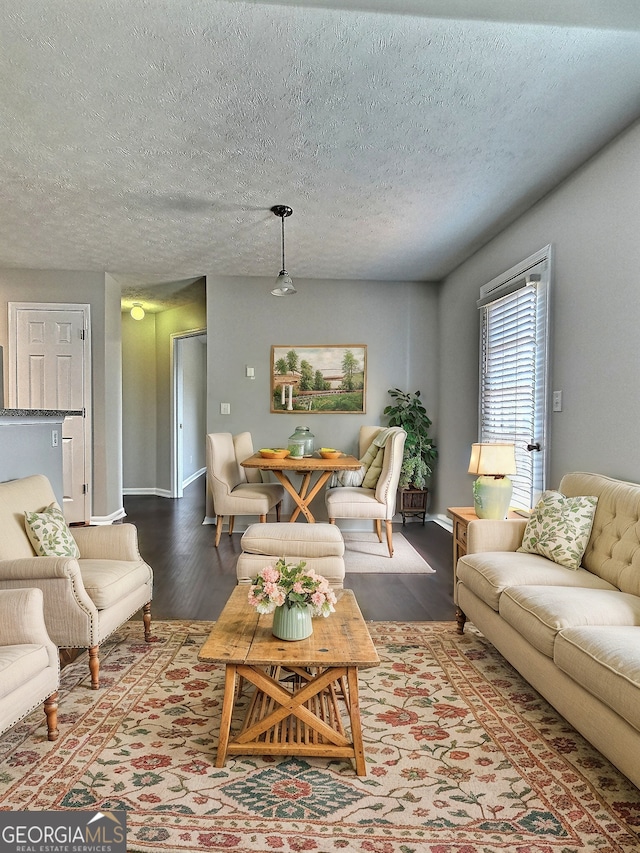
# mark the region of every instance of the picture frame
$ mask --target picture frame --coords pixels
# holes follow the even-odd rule
[[[296,411],[317,414],[364,414],[366,410],[366,370],[367,346],[363,344],[344,345],[319,345],[315,346],[271,345],[271,412],[286,414]]]

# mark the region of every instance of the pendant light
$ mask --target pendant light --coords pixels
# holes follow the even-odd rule
[[[282,226],[282,268],[277,278],[275,287],[271,290],[271,294],[278,297],[292,295],[297,293],[292,280],[285,267],[284,225],[285,218],[292,215],[293,211],[291,207],[284,205],[277,205],[270,208],[273,213],[281,218]]]
[[[134,302],[130,312],[132,318],[139,321],[143,319],[145,315],[145,312],[140,302]]]

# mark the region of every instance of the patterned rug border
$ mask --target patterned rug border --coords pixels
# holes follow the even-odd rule
[[[367,622],[380,653],[382,669],[362,670],[359,678],[369,775],[359,780],[349,762],[292,758],[283,760],[237,756],[219,770],[213,766],[221,691],[212,689],[211,664],[193,664],[195,646],[208,635],[212,621],[164,620],[153,623],[155,643],[144,644],[139,620],[128,623],[102,647],[102,689],[90,691],[86,653],[63,670],[60,703],[60,738],[54,745],[45,742],[42,711],[35,712],[0,738],[0,809],[128,808],[129,851],[186,853],[206,849],[330,853],[341,849],[366,853],[480,853],[507,850],[522,853],[571,853],[586,850],[609,853],[639,849],[640,792],[599,755],[512,669],[470,624],[460,637],[453,622]],[[314,784],[316,789],[301,811],[302,792]],[[217,809],[194,813],[200,801]],[[162,776],[166,776],[162,801],[158,800]]]

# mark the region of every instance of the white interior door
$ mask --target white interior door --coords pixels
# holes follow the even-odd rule
[[[90,443],[89,406],[90,382],[89,305],[9,303],[10,361],[10,398],[14,407],[21,409],[70,410],[83,413],[65,418],[63,424],[63,506],[65,517],[69,523],[90,521],[89,457]]]

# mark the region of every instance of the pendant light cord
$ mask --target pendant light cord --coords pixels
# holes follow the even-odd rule
[[[284,215],[281,217],[282,231],[282,270],[285,271],[285,232],[284,219],[285,219]]]

